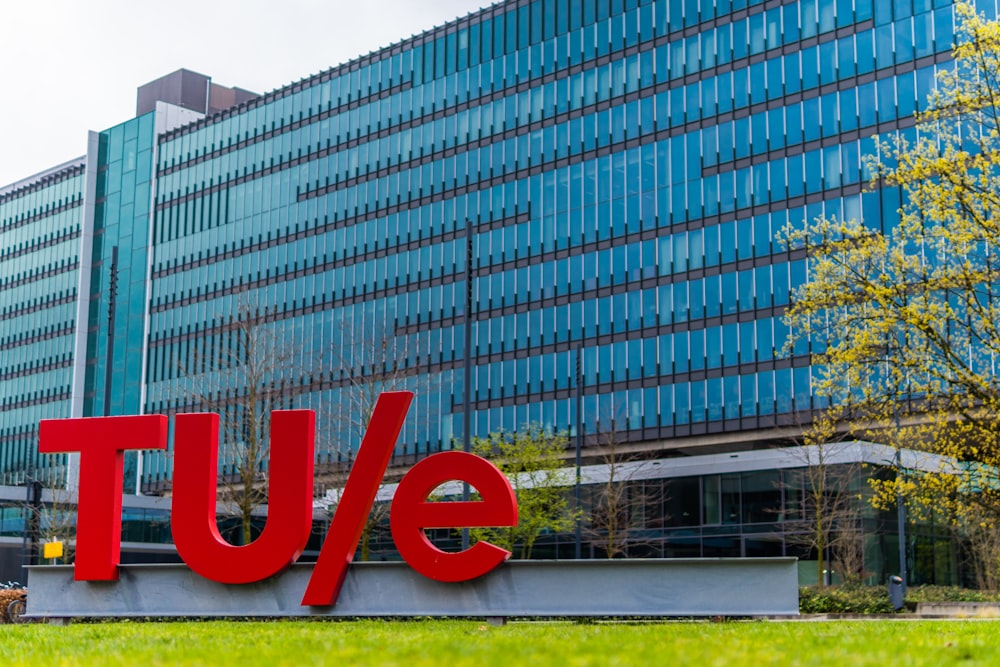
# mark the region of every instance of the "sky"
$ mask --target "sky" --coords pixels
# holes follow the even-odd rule
[[[215,83],[265,93],[489,5],[491,0],[162,0],[33,0],[5,3],[0,28],[0,187],[86,154],[87,130],[104,130],[134,116],[136,87],[183,67],[210,76]]]

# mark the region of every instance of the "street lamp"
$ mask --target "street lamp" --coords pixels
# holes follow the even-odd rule
[[[576,527],[575,536],[575,557],[578,561],[582,556],[582,518],[581,495],[581,466],[583,433],[582,418],[582,387],[583,383],[582,364],[582,344],[576,348],[575,394],[576,408],[575,467],[576,465],[575,490]]]
[[[472,344],[472,272],[473,250],[472,223],[467,218],[466,223],[466,243],[465,276],[466,287],[464,337],[463,366],[464,389],[463,394],[463,451],[467,453],[471,452],[471,400],[472,368],[471,348]],[[470,545],[469,528],[463,528],[461,532],[462,550],[467,550]],[[469,483],[463,482],[463,501],[469,502],[471,496]]]

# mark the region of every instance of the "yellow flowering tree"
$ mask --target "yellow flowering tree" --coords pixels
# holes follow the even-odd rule
[[[943,471],[914,474],[876,485],[876,502],[894,505],[898,492],[908,498],[912,510],[948,518],[971,539],[972,557],[982,585],[995,588],[1000,581],[1000,547],[976,539],[976,534],[992,535],[1000,524],[1000,377],[996,372],[1000,356],[1000,25],[977,14],[969,2],[955,5],[959,23],[953,66],[939,73],[937,91],[916,118],[915,140],[896,136],[880,143],[878,154],[868,158],[872,187],[900,188],[902,205],[898,225],[883,229],[881,221],[818,220],[804,228],[785,231],[789,247],[806,248],[809,258],[809,282],[797,290],[786,316],[795,338],[807,337],[811,341],[816,369],[814,391],[828,401],[843,431],[900,447],[924,449],[957,462]]]

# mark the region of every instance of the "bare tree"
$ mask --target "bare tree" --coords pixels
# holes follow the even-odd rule
[[[350,425],[350,438],[360,441],[367,428],[379,397],[383,392],[416,391],[418,384],[425,392],[430,386],[426,375],[420,375],[410,363],[411,357],[415,358],[411,343],[405,336],[396,336],[388,323],[356,328],[346,324],[342,325],[338,342],[332,351],[334,366],[339,369],[342,386],[346,389],[347,419]]]
[[[348,440],[337,445],[341,451],[352,452],[350,443],[360,443],[367,429],[379,397],[384,392],[411,391],[418,395],[433,391],[436,386],[429,375],[418,373],[416,366],[417,356],[410,341],[404,336],[396,335],[389,322],[375,321],[370,324],[364,323],[358,327],[342,325],[337,345],[331,350],[334,366],[339,372],[346,411],[346,420],[349,426],[339,438]],[[359,557],[363,562],[369,560],[372,538],[381,534],[389,515],[389,503],[374,503],[362,532]],[[426,419],[428,415],[420,415],[417,407],[407,418],[411,425],[416,421]],[[332,502],[329,511],[333,511],[336,504],[336,492],[326,494]],[[339,437],[331,434],[330,439],[336,441]]]
[[[860,487],[860,463],[846,463],[836,452],[843,449],[845,433],[837,430],[840,420],[819,416],[804,432],[804,445],[797,449],[803,466],[787,475],[784,481],[787,542],[815,550],[817,557],[817,580],[820,586],[829,583],[828,570],[834,568],[839,570],[845,582],[861,581],[864,564],[863,537],[861,526],[864,504]]]
[[[50,493],[50,499],[43,506],[35,511],[39,511],[38,523],[42,540],[37,546],[41,559],[45,542],[62,542],[62,555],[54,559],[55,563],[68,564],[73,562],[75,553],[77,507],[77,493],[61,488],[51,488]]]
[[[956,537],[964,546],[964,557],[970,566],[970,570],[974,575],[977,588],[992,591],[1000,590],[1000,577],[998,573],[1000,561],[1000,532],[996,521],[985,517],[978,521],[968,514],[962,514],[954,531]]]
[[[198,409],[218,413],[220,417],[220,470],[219,499],[240,521],[241,543],[246,544],[252,540],[253,514],[266,503],[268,490],[266,472],[270,449],[270,419],[272,410],[288,407],[297,388],[301,367],[292,347],[278,340],[269,323],[273,321],[273,313],[245,302],[239,305],[237,312],[224,321],[221,335],[210,338],[205,349],[193,354],[193,363],[181,370],[189,381],[189,396]]]
[[[55,562],[66,564],[72,562],[75,548],[77,493],[66,488],[62,468],[53,467],[27,473],[24,481],[28,495],[23,505],[25,524],[27,555],[31,563],[38,563],[43,558],[43,547],[46,542],[61,542],[63,546],[63,553]]]
[[[787,531],[787,541],[815,551],[817,555],[817,580],[820,586],[832,583],[827,571],[838,571],[845,582],[859,582],[864,574],[863,534],[861,530],[862,507],[861,492],[851,487],[858,478],[858,464],[829,465],[823,461],[825,446],[813,446],[807,455],[811,460],[786,482],[786,508],[791,517],[785,524]]]
[[[657,506],[662,507],[665,496],[662,486],[651,486],[644,482],[646,467],[649,463],[636,454],[625,451],[618,420],[613,418],[599,422],[590,444],[600,452],[601,466],[597,469],[596,478],[588,484],[593,490],[584,534],[590,542],[600,547],[607,558],[628,557],[630,548],[652,544],[653,540],[645,537],[645,510]]]

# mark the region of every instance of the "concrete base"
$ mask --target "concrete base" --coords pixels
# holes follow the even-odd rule
[[[313,565],[300,563],[265,581],[244,585],[226,585],[206,580],[182,565],[122,565],[118,582],[74,582],[72,566],[36,566],[29,569],[28,618],[119,617],[263,617],[325,616],[344,617],[424,616],[445,617],[627,617],[760,616],[798,613],[798,591],[795,558],[763,558],[759,559],[676,559],[580,561],[510,561],[483,577],[454,585],[428,580],[404,563],[360,563],[350,566],[339,600],[333,607],[307,607],[300,605]]]
[[[916,609],[916,615],[922,617],[949,618],[1000,618],[1000,603],[992,602],[918,602]]]

